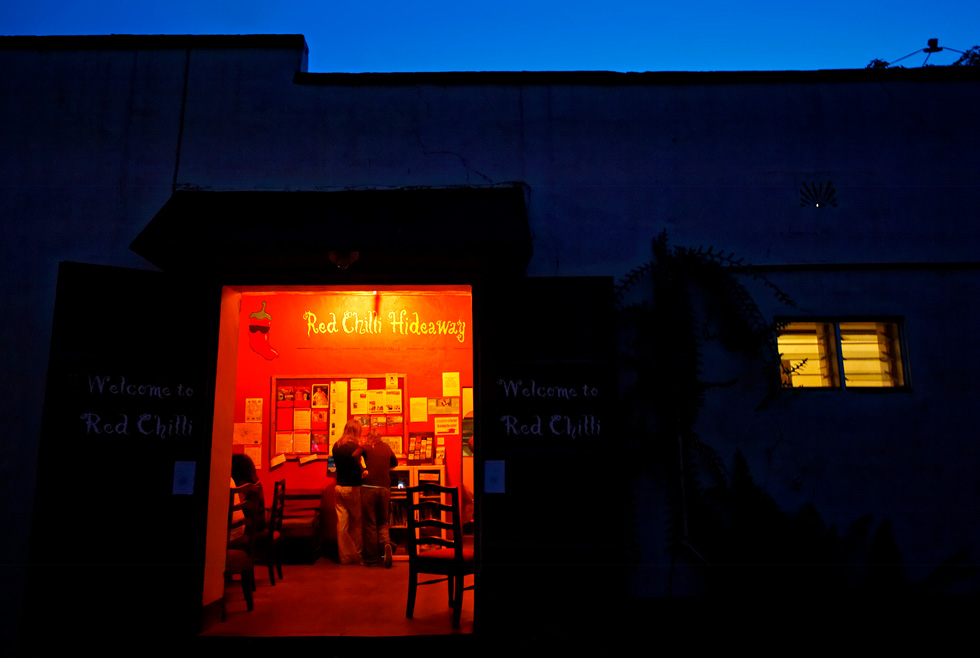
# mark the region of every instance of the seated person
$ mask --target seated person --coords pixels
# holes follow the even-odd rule
[[[265,508],[264,493],[261,483],[258,478],[257,471],[251,458],[244,454],[232,454],[232,469],[231,474],[234,485],[239,487],[245,484],[254,484],[258,487],[247,496],[247,500],[254,500],[256,504],[255,525],[255,533],[261,533],[265,527]]]
[[[242,537],[245,531],[245,525],[241,525],[230,528],[228,541],[230,543]],[[240,510],[236,510],[232,512],[231,524],[235,524],[245,519],[244,512]],[[237,492],[234,496],[233,505],[236,506],[242,503]],[[234,489],[238,486],[232,477],[230,480],[230,488]]]

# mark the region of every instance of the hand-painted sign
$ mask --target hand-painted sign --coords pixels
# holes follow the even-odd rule
[[[574,439],[599,436],[601,432],[601,419],[596,413],[579,413],[594,408],[600,397],[600,389],[588,383],[544,382],[532,379],[498,379],[496,383],[503,393],[503,398],[512,413],[503,413],[500,418],[504,435],[508,437],[521,436],[559,437]]]
[[[112,435],[145,437],[163,439],[191,436],[195,427],[193,417],[186,409],[194,395],[194,388],[179,382],[168,384],[155,381],[139,381],[125,375],[88,375],[80,382],[82,390],[75,393],[82,398],[90,400],[89,404],[82,403],[80,412],[81,432],[87,436]]]
[[[361,312],[355,311],[346,311],[339,315],[334,312],[329,312],[321,318],[315,312],[308,310],[304,312],[303,319],[306,323],[307,337],[322,334],[380,334],[387,333],[403,336],[445,336],[453,338],[462,344],[466,340],[467,322],[463,319],[429,318],[421,317],[418,312],[404,310],[388,312],[384,317],[372,311]]]

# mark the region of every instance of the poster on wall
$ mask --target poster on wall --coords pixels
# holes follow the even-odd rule
[[[234,423],[233,432],[233,445],[254,445],[261,444],[261,423],[248,422],[244,423]]]
[[[245,423],[262,423],[262,418],[263,398],[246,398],[245,403]]]
[[[460,430],[459,422],[459,418],[455,416],[435,417],[434,429],[436,435],[458,434]]]
[[[421,397],[410,398],[410,422],[425,422],[428,420],[427,411],[427,398]]]

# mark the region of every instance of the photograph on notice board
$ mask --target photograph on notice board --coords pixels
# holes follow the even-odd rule
[[[329,405],[329,384],[324,383],[322,384],[314,384],[312,387],[312,391],[311,406],[314,408],[327,408]]]
[[[389,415],[385,417],[386,419],[386,426],[384,432],[387,435],[403,435],[404,419],[403,415]]]
[[[429,415],[450,414],[458,414],[460,409],[459,398],[455,397],[440,397],[438,398],[429,398],[427,412]]]
[[[329,418],[328,409],[315,408],[311,410],[311,429],[316,430],[326,430],[328,427]]]
[[[295,391],[293,386],[279,386],[277,389],[277,402],[278,406],[293,406],[293,403],[295,395]]]
[[[330,444],[329,439],[329,434],[325,432],[313,432],[311,436],[311,444],[310,448],[311,452],[320,453],[329,453]]]

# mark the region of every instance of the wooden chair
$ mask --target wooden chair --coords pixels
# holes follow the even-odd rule
[[[242,536],[233,542],[229,542],[226,552],[225,579],[227,583],[237,574],[240,578],[248,612],[253,609],[254,569],[255,529],[254,516],[255,500],[249,499],[249,494],[258,487],[253,484],[247,484],[230,490],[230,495],[228,519],[229,538],[233,530],[240,527],[245,528]],[[225,598],[223,595],[221,615],[222,622],[226,619]],[[236,518],[236,512],[242,512],[241,518]]]
[[[284,563],[296,562],[304,564],[312,564],[320,557],[324,534],[331,532],[336,535],[336,518],[333,510],[332,485],[327,484],[326,488],[287,490],[284,496],[285,505],[283,516],[280,548]],[[326,503],[329,491],[329,505]],[[334,515],[330,521],[329,513]]]
[[[282,533],[282,526],[285,508],[285,478],[274,483],[274,492],[268,521],[263,531],[256,536],[256,548],[258,560],[265,562],[268,568],[270,583],[275,586],[275,575],[277,571],[279,579],[283,580],[282,557],[280,549]]]
[[[408,527],[409,585],[406,618],[413,618],[417,589],[418,585],[425,585],[448,581],[449,606],[453,608],[452,624],[455,629],[459,627],[462,607],[463,591],[474,587],[464,587],[464,576],[474,574],[473,549],[463,547],[463,535],[460,517],[459,490],[430,483],[423,483],[418,486],[406,488]],[[446,577],[419,582],[419,574],[441,575]],[[451,533],[451,538],[447,538],[447,533]]]

